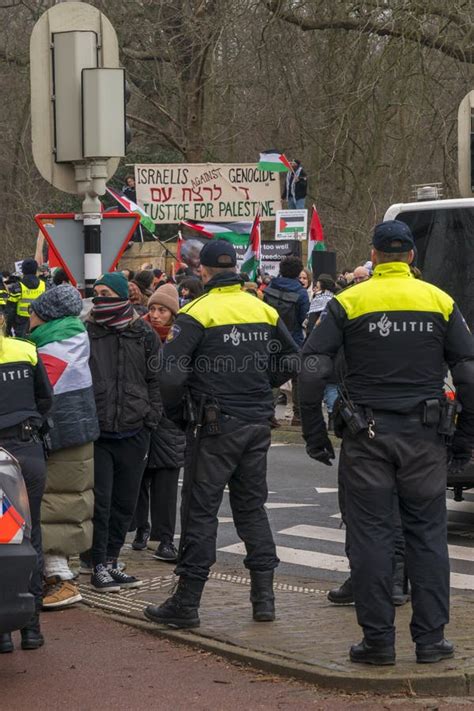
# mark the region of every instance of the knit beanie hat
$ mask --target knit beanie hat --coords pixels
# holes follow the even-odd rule
[[[165,284],[155,291],[148,301],[148,309],[152,304],[156,304],[164,306],[170,310],[175,316],[179,309],[179,302],[178,293],[176,287],[171,284]]]
[[[79,316],[82,310],[82,299],[78,290],[72,286],[66,284],[55,287],[44,292],[30,305],[32,309],[40,319],[46,322],[69,316]]]
[[[120,298],[128,300],[129,296],[128,281],[122,272],[118,271],[116,272],[108,272],[104,274],[95,282],[94,287],[100,285],[105,285],[117,294]]]
[[[38,269],[38,265],[37,261],[31,258],[28,258],[22,261],[22,275],[36,275]]]

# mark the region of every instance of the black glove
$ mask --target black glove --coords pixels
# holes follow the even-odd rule
[[[335,457],[334,449],[326,431],[319,433],[316,437],[311,438],[311,441],[307,443],[306,450],[308,456],[328,466],[332,466],[331,460],[336,458]]]

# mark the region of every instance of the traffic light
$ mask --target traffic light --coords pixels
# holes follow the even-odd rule
[[[121,68],[83,68],[82,76],[82,158],[91,159],[114,157],[123,157],[126,153],[126,119],[125,115],[126,91],[125,70]]]
[[[88,69],[119,68],[118,42],[114,28],[103,13],[84,2],[62,2],[45,11],[34,27],[30,41],[30,67],[32,146],[34,162],[43,178],[58,189],[74,194],[78,193],[77,166],[84,163],[84,148],[82,98],[82,71]],[[96,140],[92,145],[91,130],[87,129],[87,152],[99,152],[104,159],[101,180],[110,179],[118,168],[119,156],[124,155],[125,138],[118,142],[115,131],[113,137],[105,135],[102,121],[97,122],[97,108],[92,110],[90,125],[94,123],[101,129],[100,146]],[[104,90],[113,102],[120,91],[117,87],[119,83],[116,79]],[[98,87],[103,85],[103,79],[89,80],[91,85],[87,90],[89,98]],[[120,68],[122,86],[121,115],[124,123],[124,103],[123,72]],[[104,107],[103,97],[97,97],[103,111]],[[84,186],[88,181],[87,171],[84,171]]]

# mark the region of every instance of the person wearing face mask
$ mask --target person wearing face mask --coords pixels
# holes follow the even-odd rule
[[[137,588],[142,582],[135,577],[127,575],[118,566],[117,560],[134,514],[142,477],[147,461],[150,442],[150,430],[156,428],[161,416],[161,401],[158,381],[159,341],[153,330],[136,314],[129,299],[128,283],[122,272],[111,272],[99,277],[94,286],[93,308],[86,322],[91,347],[90,366],[101,436],[94,443],[95,504],[93,522],[94,526],[92,548],[82,560],[83,565],[89,563],[92,572],[91,585],[99,592],[116,592],[123,588]]]
[[[163,415],[156,430],[152,432],[150,448],[147,465],[143,477],[135,517],[137,530],[132,546],[136,550],[144,550],[149,539],[157,546],[154,555],[156,559],[174,563],[177,558],[177,551],[174,545],[174,538],[176,518],[179,471],[184,464],[185,437],[182,431],[170,420]],[[148,300],[148,314],[143,318],[156,332],[162,343],[166,341],[173,324],[179,308],[177,288],[170,284],[164,284]],[[149,522],[149,511],[151,516],[151,530]]]

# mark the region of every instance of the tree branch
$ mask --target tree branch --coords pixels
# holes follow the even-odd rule
[[[165,52],[160,52],[156,50],[136,50],[130,47],[122,47],[122,53],[126,56],[132,59],[140,61],[153,61],[170,62],[171,60],[169,54]]]
[[[439,50],[444,54],[464,63],[474,64],[474,46],[470,45],[465,48],[447,41],[445,37],[441,37],[422,30],[413,29],[395,22],[389,22],[382,24],[368,17],[350,17],[326,19],[320,20],[300,17],[290,10],[285,10],[280,0],[264,0],[267,9],[281,20],[298,27],[303,31],[338,29],[349,31],[356,31],[377,35],[381,37],[393,37],[407,39],[427,48]]]

